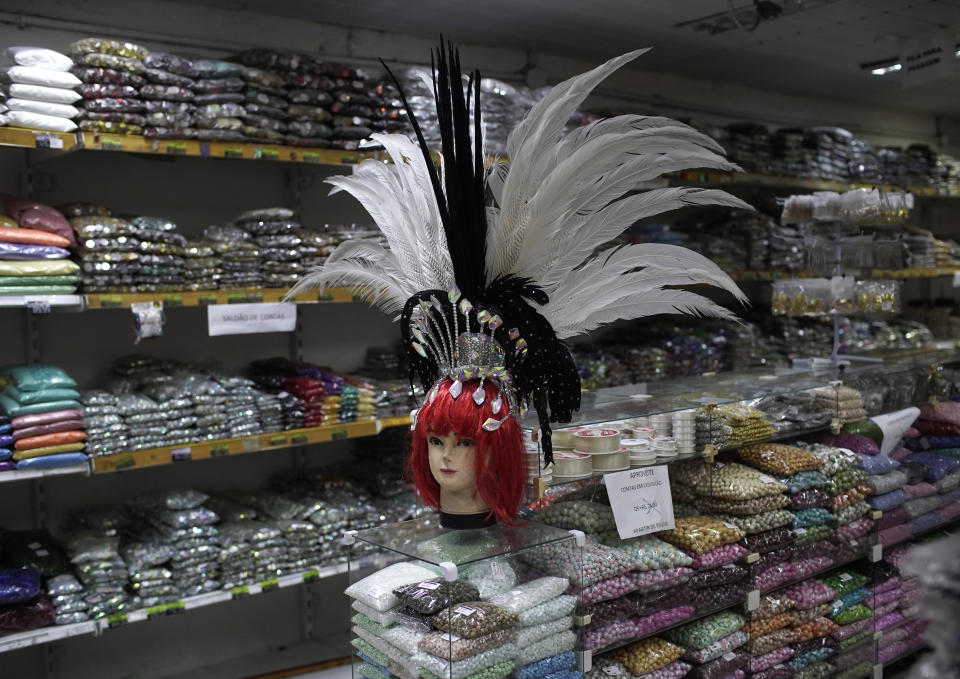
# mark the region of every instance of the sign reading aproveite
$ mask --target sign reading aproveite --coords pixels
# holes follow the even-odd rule
[[[620,539],[628,539],[675,527],[672,499],[667,466],[662,465],[635,469],[627,471],[605,474],[604,480]]]
[[[208,305],[208,335],[213,336],[275,332],[291,332],[296,328],[297,308],[294,303],[240,303],[242,304]]]

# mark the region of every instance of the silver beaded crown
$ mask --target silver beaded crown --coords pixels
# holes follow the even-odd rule
[[[502,419],[488,418],[481,427],[486,431],[496,431],[511,414],[524,414],[527,409],[524,403],[518,404],[512,385],[512,379],[506,368],[505,354],[502,346],[494,337],[494,332],[504,324],[499,316],[483,309],[476,309],[455,287],[447,293],[448,302],[434,297],[420,301],[410,318],[411,346],[421,356],[435,362],[439,369],[440,378],[429,391],[427,397],[430,403],[436,398],[441,380],[448,378],[454,380],[449,392],[455,400],[461,395],[464,381],[479,378],[480,384],[471,397],[478,407],[484,404],[486,397],[482,382],[489,380],[495,383],[499,392],[490,404],[493,415],[498,415],[503,409],[506,398],[506,409]],[[528,351],[526,342],[515,327],[507,332],[518,358],[523,359]],[[471,331],[471,327],[479,327],[479,332]],[[415,417],[411,428],[416,429]]]

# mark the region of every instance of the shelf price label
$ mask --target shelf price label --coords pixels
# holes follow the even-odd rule
[[[108,616],[107,619],[108,628],[112,628],[120,626],[127,623],[127,618],[126,613],[121,612],[119,613],[115,613]]]
[[[170,155],[186,155],[186,143],[181,141],[166,142],[166,153]]]
[[[237,599],[242,598],[250,594],[248,585],[241,585],[239,586],[235,586],[230,589],[231,599]]]
[[[320,579],[318,570],[313,569],[306,571],[303,575],[303,580],[306,584]]]
[[[243,149],[240,147],[232,146],[228,146],[224,148],[224,158],[243,158]]]
[[[667,466],[661,465],[605,474],[604,479],[619,535],[623,540],[675,527],[671,494]]]
[[[261,582],[261,589],[263,593],[274,590],[279,588],[279,582],[278,578],[270,578]]]

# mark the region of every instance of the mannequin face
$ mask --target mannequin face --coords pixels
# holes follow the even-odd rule
[[[451,431],[444,436],[430,431],[427,436],[429,466],[433,477],[440,486],[442,494],[458,494],[466,491],[471,493],[476,490],[475,458],[477,446],[475,441],[467,437],[462,437]]]

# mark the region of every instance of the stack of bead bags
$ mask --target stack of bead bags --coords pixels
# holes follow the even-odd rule
[[[9,195],[0,195],[0,207],[4,214],[0,215],[0,295],[40,295],[71,294],[75,292],[79,278],[77,264],[70,260],[70,247],[76,244],[72,230],[63,215],[55,209],[32,200]]]
[[[76,382],[59,367],[35,364],[12,366],[0,369],[0,412],[10,421],[10,434],[0,434],[0,449],[9,451],[17,469],[55,467],[85,463],[88,458],[83,452],[86,437]]]
[[[7,54],[16,64],[5,69],[6,78],[10,83],[6,106],[9,110],[2,116],[7,126],[67,133],[78,129],[74,120],[79,114],[79,110],[72,104],[82,97],[75,89],[82,83],[70,70],[74,62],[67,56],[50,49],[22,46],[7,48]]]

